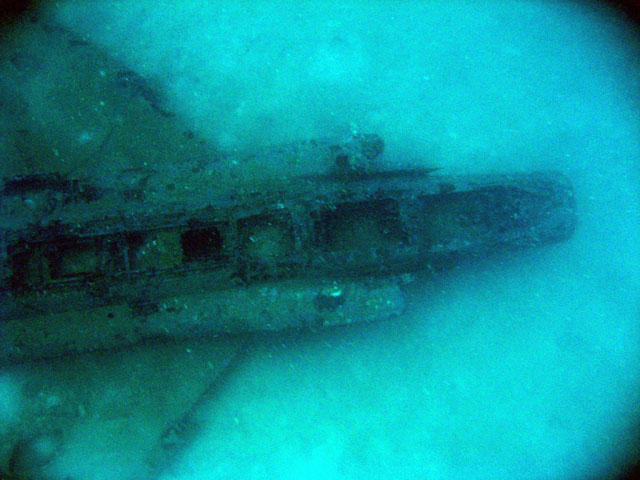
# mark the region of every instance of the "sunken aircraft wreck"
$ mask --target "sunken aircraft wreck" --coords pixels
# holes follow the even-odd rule
[[[432,169],[385,170],[375,167],[384,145],[379,135],[352,135],[343,142],[306,141],[271,150],[268,155],[326,165],[326,173],[302,175],[276,185],[224,193],[202,172],[124,171],[109,180],[71,177],[55,173],[23,175],[4,179],[0,187],[0,302],[2,361],[13,362],[33,358],[126,345],[151,337],[179,338],[248,331],[308,327],[314,328],[382,319],[400,314],[404,307],[403,283],[417,272],[436,272],[476,257],[566,240],[573,233],[576,217],[572,186],[564,176],[555,172],[503,175],[440,175]]]
[[[561,173],[545,172],[491,175],[458,175],[413,165],[392,168],[383,155],[384,143],[378,135],[351,134],[340,138],[301,141],[255,151],[229,152],[198,133],[200,126],[184,119],[161,82],[134,65],[123,63],[88,37],[75,35],[45,13],[28,16],[19,34],[5,36],[0,54],[4,153],[0,183],[0,366],[19,380],[20,410],[0,432],[0,478],[71,478],[59,471],[58,459],[77,452],[99,465],[107,458],[119,459],[118,478],[155,479],[198,434],[201,416],[238,363],[266,339],[250,332],[321,328],[400,316],[422,278],[475,259],[567,240],[577,220],[572,185]],[[91,432],[91,441],[77,445],[78,432]]]
[[[341,138],[299,141],[251,152],[224,152],[201,138],[173,111],[165,91],[153,79],[132,70],[84,37],[80,38],[46,17],[31,20],[24,40],[6,45],[3,87],[14,101],[1,110],[14,126],[11,138],[17,160],[0,184],[0,363],[17,363],[38,358],[135,345],[149,338],[185,339],[225,333],[307,327],[312,328],[383,319],[401,314],[405,305],[406,285],[414,275],[438,271],[478,257],[565,240],[573,233],[576,214],[571,184],[562,174],[551,172],[506,175],[452,176],[427,168],[391,168],[383,159],[384,142],[378,135],[353,133]],[[43,84],[55,86],[39,101],[30,94]]]

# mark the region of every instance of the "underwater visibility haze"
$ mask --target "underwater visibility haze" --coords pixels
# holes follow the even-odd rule
[[[101,479],[145,478],[150,457],[157,461],[156,477],[163,480],[234,479],[542,479],[614,478],[639,460],[640,425],[640,28],[603,2],[494,1],[169,1],[63,0],[44,4],[2,31],[0,81],[5,92],[21,91],[21,100],[0,99],[0,178],[43,171],[104,178],[114,170],[180,172],[182,143],[198,156],[198,171],[224,175],[235,192],[292,174],[289,166],[259,152],[300,141],[377,133],[384,140],[383,169],[436,168],[442,175],[511,174],[555,170],[572,182],[575,201],[576,229],[567,241],[474,259],[437,274],[405,276],[403,313],[378,321],[333,328],[260,333],[237,337],[166,345],[149,356],[137,350],[124,363],[102,351],[88,361],[82,355],[0,366],[0,433],[35,430],[34,423],[74,418],[70,428],[2,451],[3,468],[38,478]],[[124,98],[145,108],[139,118],[103,120],[100,109]],[[77,53],[94,46],[120,66],[113,95],[96,87],[105,75],[104,57]],[[29,44],[39,37],[34,31],[76,39],[70,42]],[[160,446],[141,459],[137,451],[164,431]],[[180,122],[181,132],[176,138],[162,126]],[[72,89],[63,87],[83,64]],[[123,153],[106,152],[107,139]],[[100,101],[88,109],[82,99],[95,98]],[[164,418],[183,419],[167,428]],[[294,168],[312,171],[312,164]]]

